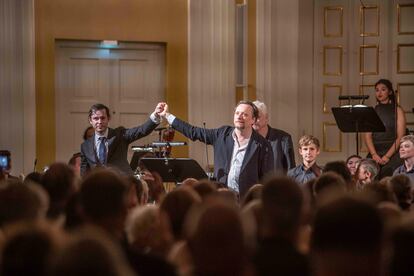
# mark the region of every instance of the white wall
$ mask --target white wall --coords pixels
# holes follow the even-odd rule
[[[32,171],[35,157],[35,101],[34,78],[34,29],[33,0],[0,0],[0,7],[0,122],[0,149],[6,149],[11,151],[12,157],[12,174],[17,175],[21,173],[28,173]]]

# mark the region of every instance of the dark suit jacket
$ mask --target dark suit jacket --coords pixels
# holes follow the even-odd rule
[[[295,168],[295,158],[293,144],[292,140],[291,135],[279,129],[271,128],[270,125],[266,139],[270,142],[273,151],[274,165],[274,169],[277,171],[282,171],[285,173],[290,169]]]
[[[215,129],[206,129],[193,126],[177,118],[173,122],[172,127],[182,133],[193,141],[198,140],[214,146],[214,175],[217,181],[227,184],[227,179],[230,168],[230,164],[233,152],[234,140],[232,136],[235,127],[225,126]],[[262,177],[273,169],[273,159],[271,146],[268,141],[256,132],[254,130],[249,142],[242,165],[239,177],[239,190],[241,197],[245,194],[251,186],[259,182]]]
[[[149,118],[143,125],[133,128],[127,129],[123,127],[119,127],[115,129],[109,128],[108,137],[107,136],[108,146],[107,166],[116,168],[127,175],[132,175],[133,172],[128,162],[127,157],[128,148],[129,144],[140,138],[144,137],[151,133],[156,127],[158,125]],[[93,136],[81,144],[81,175],[83,176],[87,170],[96,167],[99,163],[94,143],[95,136]]]

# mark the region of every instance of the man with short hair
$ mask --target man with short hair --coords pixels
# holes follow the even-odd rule
[[[253,103],[258,107],[259,113],[257,120],[253,126],[254,130],[255,130],[269,141],[272,147],[273,152],[274,164],[274,168],[276,171],[286,173],[290,169],[295,168],[295,159],[292,139],[290,134],[284,131],[279,129],[273,128],[269,125],[269,118],[266,105],[260,101],[254,101]]]
[[[320,145],[319,140],[315,137],[311,135],[305,135],[300,138],[299,143],[299,153],[302,157],[303,161],[300,165],[288,171],[288,176],[294,179],[298,184],[304,184],[309,181],[318,177],[321,173],[321,169],[316,163],[317,156],[320,154]]]
[[[88,170],[97,166],[105,166],[114,167],[126,175],[134,175],[127,159],[127,153],[129,144],[149,134],[156,128],[160,121],[159,114],[163,110],[165,103],[158,103],[154,111],[149,118],[143,125],[133,128],[128,129],[121,127],[114,129],[108,127],[111,116],[108,107],[102,104],[96,104],[91,107],[89,111],[89,122],[95,131],[94,135],[82,143],[81,148],[81,174],[83,177]]]
[[[410,178],[412,186],[414,183],[414,135],[407,135],[403,137],[402,137],[399,151],[400,157],[404,162],[403,164],[394,171],[393,175],[404,174],[408,177]]]
[[[240,101],[235,109],[234,116],[234,126],[224,126],[214,129],[206,129],[193,126],[177,118],[168,112],[168,106],[165,106],[164,110],[160,115],[165,117],[171,126],[193,141],[197,140],[214,146],[214,175],[217,181],[226,184],[230,188],[240,194],[241,198],[247,192],[250,187],[259,182],[262,177],[273,169],[273,159],[272,150],[269,142],[255,131],[252,127],[258,115],[257,107],[251,101]]]

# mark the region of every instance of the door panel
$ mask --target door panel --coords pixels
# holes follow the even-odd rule
[[[128,128],[139,125],[146,121],[158,102],[164,98],[164,46],[156,44],[120,43],[118,49],[103,49],[95,42],[59,41],[56,45],[57,60],[56,65],[56,148],[56,160],[66,162],[75,152],[79,152],[82,139],[83,132],[89,125],[87,116],[90,106],[96,103],[102,103],[108,106],[111,112],[110,127],[124,126]],[[156,132],[155,134],[133,143],[139,145],[147,144],[158,139]],[[128,152],[130,158],[132,153]]]

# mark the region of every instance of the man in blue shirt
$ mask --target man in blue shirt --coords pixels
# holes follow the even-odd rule
[[[295,180],[299,184],[304,184],[309,181],[320,176],[322,170],[316,163],[317,156],[320,154],[320,145],[319,140],[315,137],[311,135],[305,135],[300,138],[299,143],[299,153],[302,157],[303,161],[301,164],[290,170],[289,170],[287,175]]]

